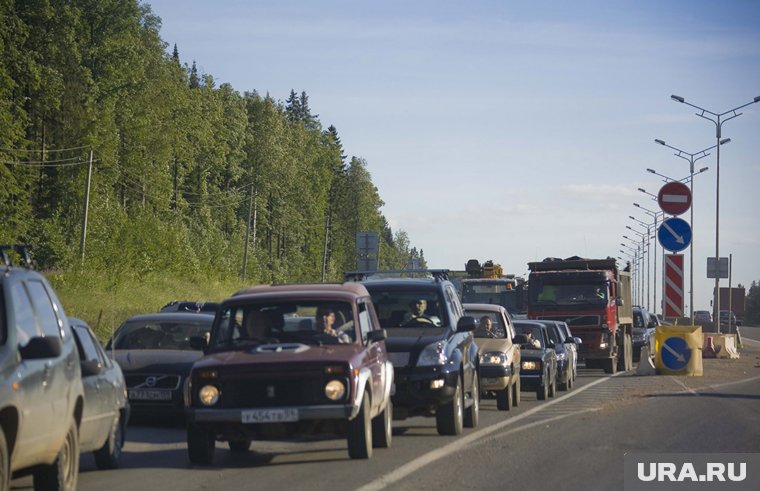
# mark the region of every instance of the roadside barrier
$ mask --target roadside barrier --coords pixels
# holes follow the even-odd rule
[[[641,349],[640,359],[638,363],[636,371],[636,375],[645,376],[652,375],[656,375],[656,370],[650,354],[650,350],[649,346],[643,346]]]
[[[705,348],[703,350],[703,357],[730,359],[738,359],[740,356],[737,347],[737,334],[704,333]],[[712,345],[712,356],[707,352]]]
[[[681,325],[677,326],[656,326],[655,343],[656,350],[655,365],[657,374],[699,376],[703,375],[702,353],[703,345],[703,336],[701,326],[686,326]]]

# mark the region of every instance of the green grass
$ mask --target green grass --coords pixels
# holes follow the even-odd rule
[[[140,277],[116,277],[103,272],[97,273],[89,272],[59,272],[46,274],[57,292],[67,316],[77,317],[86,321],[93,329],[101,341],[107,341],[115,329],[126,319],[136,314],[158,312],[161,307],[173,300],[221,301],[244,286],[250,286],[250,283],[243,283],[237,278],[230,280],[207,278],[184,278],[153,274]]]

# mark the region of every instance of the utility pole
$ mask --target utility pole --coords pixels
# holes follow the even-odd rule
[[[248,254],[249,240],[251,225],[251,220],[253,208],[253,184],[251,184],[249,195],[249,211],[246,226],[246,230],[245,239],[243,260],[241,274],[241,280],[246,280],[247,260]]]
[[[84,261],[85,253],[86,235],[88,216],[89,197],[91,184],[91,176],[93,157],[93,150],[91,149],[90,151],[86,174],[86,181],[83,211],[83,215],[80,245],[80,256],[82,261]]]

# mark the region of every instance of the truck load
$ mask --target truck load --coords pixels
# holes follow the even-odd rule
[[[582,343],[578,347],[578,360],[584,360],[587,368],[602,368],[608,373],[614,373],[618,370],[628,370],[632,368],[632,341],[633,321],[631,295],[631,276],[629,271],[619,269],[615,259],[609,257],[605,259],[587,259],[574,256],[566,259],[547,258],[542,261],[528,263],[529,268],[527,318],[566,321],[574,336],[581,337]]]

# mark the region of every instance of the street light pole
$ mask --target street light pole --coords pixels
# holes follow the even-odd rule
[[[646,304],[647,310],[650,310],[650,293],[651,277],[650,273],[651,269],[650,264],[651,251],[650,238],[650,229],[647,225],[645,234],[636,230],[629,226],[625,227],[634,233],[638,234],[642,242],[642,249],[646,247],[646,255],[647,259],[646,270],[646,298],[645,302],[642,302],[642,306]],[[625,235],[623,237],[630,240],[635,240]]]
[[[719,227],[720,175],[720,147],[722,128],[723,123],[741,115],[743,113],[737,113],[738,110],[760,101],[760,96],[756,96],[752,101],[724,112],[720,113],[716,113],[690,103],[686,101],[683,97],[675,95],[671,95],[671,99],[677,102],[685,104],[699,110],[696,115],[714,123],[716,130],[716,218],[715,259],[716,273],[714,291],[714,317],[719,319],[720,307],[720,298],[719,291],[720,273],[718,265],[720,260],[719,249]],[[717,332],[720,333],[720,324],[718,321],[717,326]],[[730,116],[722,120],[721,117],[731,114]]]
[[[690,166],[690,174],[689,178],[692,201],[690,208],[690,224],[692,232],[692,239],[689,246],[690,260],[690,298],[689,302],[690,308],[690,317],[693,321],[694,315],[694,244],[695,240],[694,215],[694,189],[693,185],[694,181],[694,163],[697,161],[710,155],[708,151],[731,141],[730,137],[722,140],[718,144],[694,153],[689,153],[667,144],[664,140],[655,139],[655,142],[676,151],[675,155],[689,162]]]

